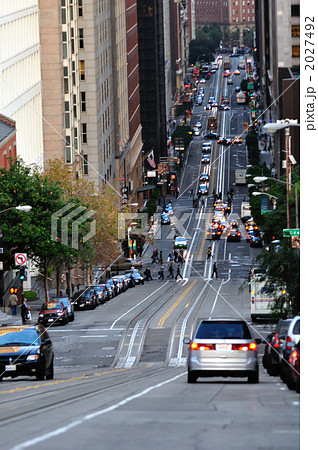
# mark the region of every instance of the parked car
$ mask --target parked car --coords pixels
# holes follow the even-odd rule
[[[102,285],[95,285],[94,288],[94,292],[98,299],[99,303],[100,304],[104,304],[106,301],[106,294]]]
[[[119,287],[114,281],[111,277],[110,279],[107,279],[106,283],[111,287],[113,292],[113,296],[117,296],[120,292]]]
[[[257,344],[261,344],[262,340],[253,338],[252,332],[249,326],[245,320],[229,319],[210,319],[201,321],[196,330],[192,339],[184,338],[184,343],[189,345],[187,362],[188,370],[188,383],[195,383],[198,377],[247,377],[249,383],[259,383],[259,370],[257,356]]]
[[[38,323],[46,326],[49,325],[61,324],[65,325],[68,324],[68,312],[67,307],[63,305],[63,304],[60,300],[46,302],[42,304],[40,311],[38,315]]]
[[[92,291],[88,291],[84,290],[76,293],[73,298],[74,302],[74,308],[75,310],[88,309],[94,309],[96,308],[96,304],[94,296]]]
[[[58,298],[53,300],[60,300],[63,304],[63,305],[67,307],[68,313],[68,318],[69,322],[75,321],[74,320],[74,308],[73,301],[72,303],[68,297],[64,297],[62,298]]]
[[[284,341],[286,337],[287,332],[292,319],[282,319],[277,323],[275,331],[272,335],[270,343],[265,347],[263,361],[265,358],[266,364],[266,369],[268,374],[272,376],[279,376],[279,356],[282,350]],[[266,356],[264,355],[266,351]]]
[[[52,342],[46,329],[40,324],[33,326],[5,326],[1,327],[0,340],[0,346],[1,350],[0,357],[0,381],[5,377],[9,377],[14,378],[20,376],[35,376],[37,380],[44,380],[45,376],[48,381],[54,378],[54,354]]]
[[[138,270],[134,269],[135,270],[131,270],[130,274],[133,278],[135,282],[136,285],[144,285],[144,277],[140,274]],[[128,276],[128,274],[125,275]]]
[[[289,357],[289,361],[288,372],[286,383],[289,389],[292,390],[296,390],[297,393],[300,393],[300,339],[299,341],[294,347],[292,352]]]
[[[135,281],[131,272],[128,272],[128,274],[126,270],[125,276],[127,277],[128,281],[129,288],[130,287],[135,287],[136,285]]]
[[[281,379],[287,384],[292,381],[288,379],[289,373],[290,375],[289,368],[289,358],[294,348],[300,340],[300,315],[296,315],[292,320],[288,328],[283,344],[281,353],[279,357],[279,363],[280,369],[279,367],[280,375]]]

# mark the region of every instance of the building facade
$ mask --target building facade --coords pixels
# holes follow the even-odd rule
[[[300,0],[270,0],[264,1],[258,0],[256,4],[256,42],[257,54],[256,65],[264,95],[264,108],[267,112],[267,119],[274,122],[283,119],[297,119],[299,124],[300,116],[299,98],[300,52]],[[272,136],[272,147],[276,173],[278,177],[284,169],[285,150],[285,140],[284,131]],[[290,127],[291,135],[291,153],[299,164],[299,150],[300,142],[299,129],[295,127]]]
[[[7,169],[10,165],[10,158],[16,158],[17,154],[16,141],[16,122],[1,114],[0,115],[0,167]]]
[[[0,19],[0,113],[16,121],[18,156],[22,158],[26,164],[35,164],[43,167],[43,138],[42,105],[41,62],[39,27],[39,13],[38,0],[17,0],[13,2],[1,2]]]

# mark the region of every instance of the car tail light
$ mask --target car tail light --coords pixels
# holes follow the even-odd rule
[[[290,349],[293,347],[293,342],[290,336],[287,336],[286,343],[286,347]]]
[[[238,236],[242,235],[240,234],[242,233],[238,232]]]
[[[249,351],[256,351],[257,349],[257,344],[253,342],[252,343],[246,344],[232,344],[232,350]]]
[[[193,350],[197,350],[201,351],[208,350],[215,350],[215,344],[207,344],[191,343],[190,349]]]
[[[297,352],[296,350],[292,352],[289,358],[289,362],[291,365],[295,365],[296,360],[297,362],[298,356]]]
[[[278,336],[280,334],[276,333],[275,333],[273,346],[274,348],[278,348],[280,344],[280,342]]]

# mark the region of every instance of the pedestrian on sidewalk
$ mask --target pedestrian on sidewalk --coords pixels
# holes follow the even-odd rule
[[[27,301],[24,297],[21,307],[21,312],[22,324],[26,324],[28,319],[29,305],[28,307]]]
[[[182,280],[183,278],[181,274],[180,268],[180,264],[178,264],[177,271],[175,279],[177,280],[178,279],[178,275]]]
[[[158,276],[158,280],[160,279],[164,280],[164,266],[162,266],[158,273],[159,277]]]
[[[10,295],[9,300],[9,306],[11,303],[12,312],[12,316],[15,316],[17,313],[17,306],[18,300],[17,296],[13,291]]]
[[[170,263],[169,266],[168,270],[169,272],[169,276],[168,274],[167,279],[171,277],[172,278],[174,278],[174,274],[173,263]]]
[[[145,278],[146,276],[145,281],[153,280],[151,274],[150,266],[148,266],[144,272]]]
[[[212,276],[212,280],[214,277],[214,273],[217,279],[218,278],[217,271],[217,266],[216,262],[214,262],[213,267]]]

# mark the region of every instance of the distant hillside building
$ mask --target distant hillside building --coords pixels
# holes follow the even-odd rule
[[[0,168],[8,168],[10,164],[10,158],[16,158],[17,154],[16,149],[16,132],[15,121],[1,114],[0,115]]]

